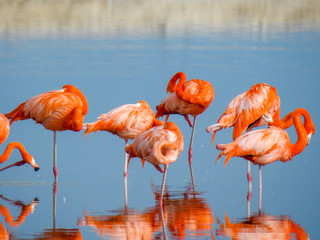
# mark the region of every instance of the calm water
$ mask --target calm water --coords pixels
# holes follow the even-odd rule
[[[59,182],[56,190],[53,185],[52,161],[53,155],[53,134],[31,120],[17,122],[12,125],[10,135],[0,149],[2,153],[9,142],[18,141],[24,144],[40,166],[40,171],[34,172],[30,166],[12,168],[1,173],[0,182],[0,239],[43,239],[165,239],[232,239],[272,239],[275,235],[280,239],[302,239],[307,233],[311,239],[320,239],[319,223],[320,181],[319,143],[320,41],[320,1],[310,1],[307,6],[303,1],[222,1],[160,1],[63,1],[40,1],[2,1],[0,7],[0,50],[1,112],[6,113],[30,97],[71,84],[77,86],[87,98],[90,109],[84,120],[91,123],[101,114],[121,105],[146,100],[153,109],[166,95],[167,82],[176,72],[184,71],[189,79],[197,78],[210,81],[215,89],[215,97],[209,108],[198,118],[194,146],[194,168],[196,191],[192,191],[186,147],[176,162],[168,168],[166,195],[163,208],[159,208],[157,200],[163,176],[149,164],[142,169],[139,159],[131,159],[128,175],[128,209],[125,209],[123,176],[124,140],[104,132],[89,134],[86,140],[82,133],[62,132],[57,133]],[[250,205],[247,201],[246,160],[233,158],[225,169],[222,161],[214,162],[219,153],[211,144],[211,135],[204,132],[207,126],[216,122],[231,99],[260,81],[276,87],[281,100],[282,117],[298,107],[305,107],[310,113],[317,129],[306,149],[287,163],[276,162],[263,168],[263,191],[259,193],[258,168],[253,166],[253,190]],[[191,129],[180,115],[169,117],[180,127],[187,147],[190,139]],[[232,141],[232,128],[217,133],[214,145]],[[21,160],[19,153],[14,150],[9,162]],[[296,138],[295,130],[291,127],[288,131],[293,143]],[[262,203],[259,213],[259,195]]]

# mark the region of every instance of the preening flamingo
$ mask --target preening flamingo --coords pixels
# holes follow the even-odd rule
[[[120,106],[98,117],[98,120],[92,123],[88,123],[84,124],[84,128],[86,129],[85,133],[86,137],[90,132],[103,131],[107,131],[111,133],[116,135],[125,140],[125,146],[128,146],[128,139],[135,139],[138,135],[154,126],[163,125],[162,121],[156,119],[154,113],[151,109],[149,105],[146,101],[140,101],[135,104],[128,104]],[[128,158],[127,153],[125,153],[124,172],[125,198],[125,204],[127,207],[127,178]]]
[[[182,151],[184,146],[183,137],[180,130],[177,125],[172,122],[167,122],[163,125],[154,127],[145,132],[138,135],[134,142],[130,145],[126,147],[126,151],[129,155],[129,160],[134,157],[138,157],[143,161],[141,162],[147,161],[155,166],[158,171],[163,172],[163,178],[160,196],[160,204],[162,204],[163,195],[165,184],[168,165],[175,162]],[[164,164],[164,170],[159,165]]]
[[[161,116],[166,115],[166,122],[170,114],[178,114],[183,115],[189,124],[192,129],[192,131],[189,148],[189,164],[193,186],[194,186],[194,180],[192,166],[192,148],[195,130],[196,123],[196,119],[198,115],[204,112],[213,100],[214,96],[214,91],[212,85],[207,81],[197,79],[193,79],[187,82],[186,81],[186,75],[182,72],[177,72],[171,79],[168,84],[167,88],[168,96],[156,107],[157,109],[156,118],[163,117]],[[189,120],[188,114],[194,117],[193,123]],[[178,84],[176,83],[178,80]]]
[[[212,145],[214,140],[216,132],[224,128],[234,127],[233,132],[233,140],[237,139],[245,130],[252,130],[252,128],[262,126],[268,123],[278,120],[275,124],[279,125],[280,111],[280,99],[275,88],[269,85],[263,83],[259,83],[254,85],[247,91],[240,94],[233,99],[231,101],[227,106],[224,113],[221,115],[216,124],[208,126],[206,130],[209,133],[213,132],[212,139]],[[248,162],[247,179],[248,177],[249,188],[251,188],[251,183],[252,179],[250,171],[250,162]]]
[[[311,135],[313,135],[315,131],[315,127],[309,113],[304,108],[297,108],[292,114],[292,120],[297,133],[297,142],[293,144],[291,142],[287,132],[280,128],[272,126],[266,129],[257,130],[249,132],[241,136],[231,143],[227,144],[219,144],[215,147],[221,151],[216,161],[223,155],[225,155],[225,166],[226,166],[231,157],[242,157],[251,162],[259,165],[260,187],[262,189],[261,176],[261,166],[271,163],[278,160],[285,162],[289,161],[296,155],[302,152],[309,142]],[[304,124],[302,124],[301,117],[302,115],[304,119]]]
[[[6,114],[9,120],[11,118],[10,124],[15,121],[28,119],[32,119],[36,121],[36,123],[41,123],[45,128],[54,132],[54,157],[53,170],[55,178],[55,182],[57,182],[58,170],[57,171],[56,146],[56,131],[62,131],[66,130],[79,131],[82,129],[84,116],[87,114],[88,106],[85,96],[81,92],[81,91],[72,85],[66,85],[60,90],[55,90],[38,95],[21,104],[11,112]]]
[[[146,101],[140,101],[135,104],[128,104],[120,106],[106,113],[99,116],[98,120],[92,123],[88,123],[84,124],[86,129],[85,132],[86,137],[89,133],[99,131],[107,131],[125,140],[125,144],[127,147],[129,139],[134,139],[140,134],[148,130],[152,127],[160,125],[164,125],[162,121],[156,119],[154,113],[151,109],[149,105]],[[127,176],[127,152],[125,155],[125,159],[124,176]]]
[[[33,157],[27,152],[25,148],[21,143],[17,142],[13,142],[9,143],[4,152],[0,157],[0,164],[8,160],[13,149],[16,148],[19,150],[23,159],[22,161],[19,161],[13,164],[1,169],[0,170],[1,171],[10,167],[15,166],[20,166],[25,164],[26,163],[30,164],[34,169],[35,171],[39,171],[39,167],[36,163]],[[4,115],[0,113],[0,145],[6,140],[9,134],[10,130],[10,125],[8,120]]]

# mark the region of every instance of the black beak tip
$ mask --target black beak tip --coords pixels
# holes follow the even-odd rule
[[[40,168],[39,167],[35,167],[34,170],[34,171],[38,171]]]

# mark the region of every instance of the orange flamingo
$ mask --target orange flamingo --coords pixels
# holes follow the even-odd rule
[[[196,119],[198,115],[204,112],[213,100],[214,96],[214,91],[212,85],[208,82],[203,80],[195,79],[186,82],[186,75],[182,72],[177,72],[171,79],[168,84],[167,88],[168,96],[155,108],[157,109],[156,118],[163,117],[161,116],[166,115],[166,122],[170,114],[178,114],[183,115],[189,124],[192,129],[192,131],[189,148],[189,164],[193,186],[195,186],[194,181],[192,166],[192,148],[195,130],[196,123]],[[193,123],[189,120],[188,113],[194,117]],[[175,83],[178,81],[178,84]]]
[[[21,104],[11,112],[6,114],[9,120],[11,118],[10,124],[15,121],[29,119],[34,119],[37,123],[41,123],[45,128],[54,132],[54,157],[53,170],[56,183],[58,175],[56,153],[57,149],[56,144],[56,131],[62,131],[66,130],[79,131],[82,129],[84,116],[87,114],[88,106],[85,96],[81,92],[81,91],[72,85],[66,85],[60,90],[55,90],[38,95]]]
[[[89,133],[99,131],[107,131],[111,133],[116,135],[125,140],[125,146],[128,146],[128,139],[134,139],[140,134],[148,130],[152,127],[160,125],[163,125],[163,122],[156,119],[154,113],[151,109],[149,105],[146,101],[140,101],[136,104],[128,104],[120,106],[106,113],[99,116],[98,120],[92,123],[86,123],[86,128],[85,133],[86,137]],[[125,155],[125,159],[124,176],[127,176],[127,152]]]
[[[242,157],[251,162],[259,165],[260,189],[262,188],[261,177],[261,166],[271,163],[278,160],[285,162],[289,161],[296,155],[302,152],[309,142],[311,135],[313,135],[315,131],[315,127],[309,113],[305,109],[297,108],[292,114],[292,120],[296,130],[298,138],[296,143],[292,144],[287,132],[280,128],[272,126],[267,129],[263,129],[249,132],[236,139],[234,142],[227,144],[219,144],[215,147],[219,150],[222,150],[216,160],[216,163],[222,155],[226,155],[225,167],[231,157]],[[302,124],[301,117],[302,115],[304,119],[304,125]]]
[[[0,164],[8,160],[9,157],[13,149],[16,148],[19,150],[23,159],[22,161],[19,161],[15,163],[4,168],[0,169],[0,171],[4,170],[13,166],[20,166],[25,164],[26,163],[30,164],[33,167],[35,171],[39,171],[39,167],[36,163],[33,157],[29,154],[21,143],[17,142],[13,142],[9,143],[4,152],[0,157]],[[4,115],[0,113],[0,145],[5,141],[9,134],[10,130],[10,125],[8,120]]]
[[[163,172],[163,177],[161,190],[159,202],[162,204],[163,195],[166,177],[168,165],[176,161],[178,157],[182,151],[184,146],[183,137],[181,133],[179,128],[172,122],[167,122],[163,125],[154,127],[145,132],[138,135],[134,142],[130,145],[126,147],[126,151],[129,155],[129,160],[134,157],[139,157],[144,165],[145,160],[153,164],[158,171]],[[164,167],[164,170],[158,165],[163,163]]]
[[[275,88],[269,85],[262,83],[258,83],[245,92],[233,98],[226,108],[224,113],[220,117],[217,123],[207,127],[206,131],[209,133],[213,132],[212,139],[212,144],[213,144],[216,132],[224,128],[234,127],[233,132],[233,140],[237,139],[245,130],[250,131],[252,128],[261,126],[274,121],[280,117],[280,99]],[[250,162],[248,162],[247,168],[247,176],[250,189],[252,178],[250,171]],[[279,121],[276,121],[277,125],[280,125]],[[283,125],[282,128],[286,128]]]
[[[140,134],[150,129],[151,127],[161,125],[163,124],[163,122],[155,118],[154,113],[151,109],[149,105],[146,101],[140,101],[136,104],[128,104],[120,106],[98,117],[98,120],[92,123],[86,123],[84,128],[86,129],[85,133],[86,137],[90,132],[103,131],[107,131],[111,133],[116,135],[125,140],[125,146],[128,146],[128,139],[134,139]],[[127,178],[128,158],[127,153],[125,153],[124,174],[125,196],[125,203],[127,207]]]

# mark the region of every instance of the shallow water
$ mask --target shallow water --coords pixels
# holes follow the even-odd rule
[[[3,1],[0,7],[0,48],[1,112],[6,113],[33,96],[71,84],[77,86],[88,99],[89,109],[84,122],[92,122],[101,114],[121,105],[146,100],[153,110],[166,95],[166,85],[175,72],[184,71],[189,79],[197,78],[209,81],[214,87],[215,97],[208,109],[198,117],[195,137],[193,166],[196,186],[192,189],[187,158],[187,148],[192,130],[181,116],[170,116],[170,120],[176,123],[184,134],[185,148],[177,161],[168,168],[166,195],[162,209],[157,202],[163,176],[147,162],[142,170],[139,159],[131,159],[128,175],[128,207],[125,208],[123,175],[124,141],[109,133],[102,132],[89,134],[86,139],[81,132],[61,132],[57,133],[59,182],[57,186],[53,185],[52,163],[53,153],[53,133],[31,120],[12,123],[10,135],[0,148],[2,153],[7,144],[13,141],[20,141],[34,157],[41,169],[35,173],[30,166],[15,167],[0,173],[0,239],[33,239],[165,239],[232,239],[287,239],[288,233],[294,239],[319,239],[320,164],[317,159],[320,152],[317,146],[319,142],[318,127],[320,119],[319,109],[320,43],[319,23],[320,3],[312,0],[307,6],[301,1],[223,1],[187,1],[84,1],[59,3],[41,0],[29,2]],[[263,167],[263,190],[259,193],[258,167],[252,166],[253,186],[251,202],[247,202],[246,160],[233,158],[224,169],[223,160],[213,164],[220,151],[211,146],[211,134],[204,132],[207,126],[216,122],[231,99],[259,82],[263,82],[275,86],[281,99],[281,117],[301,106],[309,111],[317,129],[306,149],[287,163],[277,162]],[[232,142],[232,128],[217,133],[214,144]],[[8,163],[21,160],[19,153],[14,151]],[[295,130],[291,127],[288,131],[293,143],[296,138]]]

